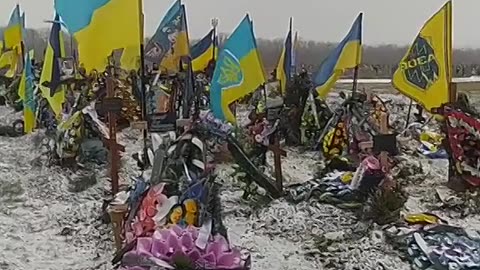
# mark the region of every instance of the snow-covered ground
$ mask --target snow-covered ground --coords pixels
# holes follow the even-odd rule
[[[113,254],[113,238],[110,227],[102,224],[99,220],[103,196],[109,185],[105,167],[89,165],[88,169],[75,173],[55,167],[47,167],[37,158],[40,152],[38,145],[40,133],[17,138],[0,137],[0,251],[0,270],[17,270],[112,269],[109,263]],[[276,200],[264,205],[255,205],[242,199],[240,184],[229,176],[233,171],[231,164],[219,164],[217,168],[218,180],[223,184],[222,197],[225,221],[232,243],[245,248],[252,253],[253,269],[305,270],[310,269],[410,269],[410,264],[402,259],[386,242],[379,225],[358,220],[353,213],[313,201],[291,204],[282,199]],[[432,210],[432,205],[441,204],[434,191],[446,183],[447,161],[430,161],[416,154],[402,154],[400,167],[407,171],[405,178],[396,180],[408,182],[409,197],[403,213]],[[318,158],[312,152],[301,152],[296,149],[289,149],[283,164],[287,184],[302,182],[310,179],[318,167]],[[122,176],[124,180],[138,172],[130,155],[141,148],[140,136],[132,130],[118,136],[128,148],[123,160]],[[435,213],[455,224],[480,230],[480,216],[472,214],[464,218],[452,212],[435,208]],[[0,106],[0,124],[11,121],[16,116],[8,115],[9,110]],[[322,236],[332,243],[324,250],[319,247],[318,240]],[[397,95],[388,95],[397,102],[405,102],[404,98]],[[406,108],[398,109],[398,114],[402,116]],[[405,121],[403,116],[395,121],[400,124]]]
[[[40,153],[35,144],[39,135],[34,134],[17,138],[10,138],[0,137],[0,269],[5,270],[33,269],[37,270],[84,269],[112,269],[107,264],[111,257],[113,250],[110,231],[107,225],[102,225],[98,220],[103,198],[104,185],[108,181],[105,177],[105,170],[100,168],[92,168],[77,174],[54,167],[49,168],[44,166],[41,161],[34,162]],[[0,123],[5,123],[13,119],[13,115],[0,120]],[[7,109],[1,108],[0,115],[5,115]]]

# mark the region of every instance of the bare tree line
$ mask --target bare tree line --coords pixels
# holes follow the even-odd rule
[[[364,45],[363,56],[363,64],[360,70],[360,76],[363,78],[386,78],[391,77],[392,72],[408,49],[408,46],[386,45],[372,46]],[[336,45],[335,43],[299,40],[297,52],[297,65],[303,65],[311,70],[315,70],[321,63],[328,54]],[[455,49],[453,53],[456,76],[469,76],[477,73],[480,69],[480,49]],[[266,70],[272,70],[276,67],[279,56],[283,48],[284,40],[280,39],[268,40],[270,39],[257,38],[257,44],[261,53]],[[35,60],[42,61],[47,42],[49,35],[49,29],[27,29],[25,33],[25,45],[28,50],[35,49]],[[63,33],[67,55],[71,55],[76,46],[68,34]],[[225,41],[228,35],[226,34],[220,34],[219,38],[220,48]],[[192,43],[197,42],[192,39]],[[345,76],[349,77],[350,73]]]

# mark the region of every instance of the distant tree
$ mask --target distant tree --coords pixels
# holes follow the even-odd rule
[[[389,78],[402,57],[409,47],[386,44],[387,45],[372,46],[364,45],[363,58],[363,63],[360,70],[360,75],[362,78],[379,77]],[[337,44],[329,42],[319,42],[300,39],[298,44],[297,57],[297,65],[303,65],[316,69],[330,52],[334,49]],[[476,72],[480,72],[480,49],[455,49],[453,53],[454,72],[459,76],[469,76]],[[258,38],[257,42],[262,58],[267,73],[276,68],[284,43],[284,39],[267,40],[269,39]],[[28,50],[35,49],[35,59],[42,62],[49,35],[49,28],[41,29],[27,29],[25,36],[25,45]],[[76,48],[75,41],[64,31],[63,36],[65,43],[66,54],[70,56]],[[223,46],[229,35],[221,32],[218,39],[220,48]],[[352,76],[350,71],[346,76]],[[4,31],[0,27],[0,34]],[[191,40],[192,44],[198,40]]]

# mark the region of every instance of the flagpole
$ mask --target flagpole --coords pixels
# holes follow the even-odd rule
[[[352,84],[353,82],[352,89],[352,96],[353,98],[356,94],[357,90],[358,78],[358,74],[359,66],[357,65],[354,69],[353,81]]]
[[[184,89],[182,97],[183,98],[182,103],[183,101],[182,108],[182,118],[188,118],[191,116],[190,113],[190,105],[191,98],[190,94],[194,94],[189,92],[189,90],[193,90],[194,85],[193,84],[193,80],[192,75],[193,77],[192,68],[192,61],[190,53],[190,49],[187,58],[187,70],[185,71],[186,77],[185,75]],[[188,46],[190,46],[189,34],[188,25],[185,7],[186,6],[182,5],[183,21],[186,33]],[[191,87],[188,90],[187,87]]]
[[[291,60],[292,60],[293,50],[293,32],[292,34],[293,28],[293,17],[290,17],[289,30],[290,40],[290,62]],[[289,74],[286,74],[286,81],[287,79],[286,85],[288,85],[292,78],[292,64],[291,62],[288,64],[290,65],[288,68]]]
[[[410,100],[409,107],[408,109],[406,122],[405,126],[405,130],[408,126],[410,121],[410,117],[413,104],[413,100],[411,98]]]
[[[26,64],[25,61],[25,43],[22,41],[24,40],[22,40],[20,44],[20,50],[22,57],[21,56],[22,62],[22,66],[24,69]],[[21,38],[23,39],[23,37]]]
[[[447,52],[446,58],[448,62],[447,69],[447,77],[449,80],[448,87],[449,85],[449,102],[454,103],[452,102],[456,102],[457,98],[457,89],[456,84],[453,83],[452,76],[453,73],[452,68],[452,63],[453,55],[452,57],[453,37],[452,33],[453,29],[452,24],[453,24],[452,19],[452,12],[453,8],[452,5],[453,5],[452,1],[448,1],[447,6],[449,3],[450,7],[451,8],[447,8],[447,13],[445,25],[447,35],[446,40],[446,44]]]
[[[217,43],[217,34],[218,18],[212,18],[211,23],[211,24],[213,28],[213,46],[212,61],[215,61],[215,57],[217,48],[216,49]]]
[[[141,101],[142,121],[147,121],[146,108],[146,85],[145,62],[144,39],[144,25],[143,4],[143,0],[138,0],[139,20],[139,26],[141,27],[140,31],[140,38],[139,36],[140,42],[140,70],[141,92]],[[148,127],[148,123],[143,130],[143,136],[144,152],[145,160],[148,160],[147,149]],[[151,162],[153,161],[148,161]]]
[[[295,32],[295,37],[293,43],[292,55],[293,53],[292,61],[293,59],[292,68],[292,80],[297,73],[297,57],[298,35],[298,31]]]
[[[360,49],[361,51],[362,49],[361,45],[359,50],[357,50],[356,59],[357,65],[355,66],[354,73],[352,89],[352,97],[354,97],[356,95],[358,82],[358,75],[360,62],[359,64],[360,53]],[[360,13],[361,18],[360,27],[360,32],[362,35],[363,27],[363,13]],[[360,40],[360,45],[362,41],[363,40]]]
[[[24,69],[25,67],[25,47],[24,38],[26,38],[22,35],[26,32],[25,25],[20,20],[21,31],[21,35],[20,48],[22,68]],[[17,3],[18,10],[18,14],[20,19],[21,20],[20,7],[19,3]]]
[[[76,55],[74,48],[74,43],[73,45],[74,39],[72,34],[68,34],[70,35],[70,53],[72,57],[73,58],[75,63],[76,63],[76,57],[75,53]]]

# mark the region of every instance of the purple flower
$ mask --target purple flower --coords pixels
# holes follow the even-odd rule
[[[222,235],[216,235],[210,238],[205,249],[199,248],[194,244],[199,234],[199,228],[194,227],[190,227],[183,229],[176,224],[168,229],[162,229],[155,231],[152,237],[138,237],[136,249],[131,251],[124,256],[124,258],[131,256],[140,256],[147,259],[150,263],[164,266],[163,262],[169,264],[172,268],[179,263],[187,263],[207,269],[239,269],[237,270],[249,269],[242,258],[240,250],[230,247],[227,240]],[[142,270],[142,267],[134,267],[129,263],[130,268],[125,268],[128,270]]]

